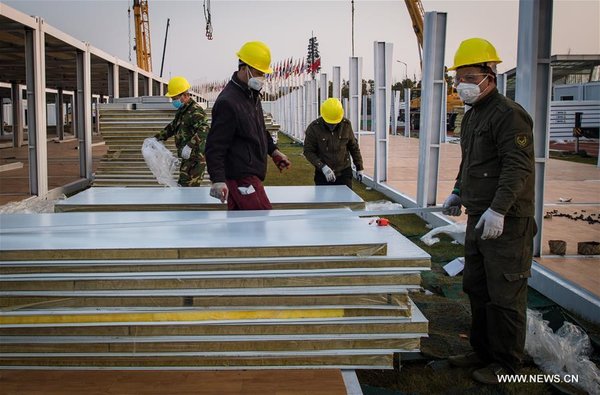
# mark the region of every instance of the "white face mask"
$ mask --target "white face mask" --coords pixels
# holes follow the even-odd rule
[[[479,84],[461,82],[456,88],[458,94],[462,101],[466,104],[473,104],[478,98],[482,94],[480,87],[481,83],[482,83],[490,76],[486,76]]]
[[[248,67],[247,72],[249,78],[248,81],[248,87],[254,90],[259,91],[262,89],[265,82],[265,77],[254,77],[250,72]]]

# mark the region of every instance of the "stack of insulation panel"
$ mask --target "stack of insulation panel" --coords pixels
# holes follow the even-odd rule
[[[427,321],[408,297],[407,290],[420,287],[420,271],[429,269],[431,257],[391,227],[376,226],[370,219],[355,217],[350,209],[323,209],[319,210],[279,210],[255,212],[200,211],[27,214],[1,214],[0,267],[0,366],[30,368],[59,367],[79,368],[202,369],[322,367],[355,368],[392,368],[394,352],[418,351],[420,338],[427,335]]]

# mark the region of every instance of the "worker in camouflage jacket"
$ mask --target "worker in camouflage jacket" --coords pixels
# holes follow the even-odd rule
[[[193,100],[188,91],[190,84],[184,77],[173,77],[169,82],[167,96],[172,98],[172,104],[177,110],[174,120],[170,123],[160,132],[154,136],[159,141],[165,141],[174,135],[178,155],[181,159],[178,184],[183,187],[189,187],[200,186],[206,167],[206,163],[204,154],[208,125],[205,112],[198,103]]]
[[[537,231],[534,215],[534,164],[533,121],[527,112],[518,104],[500,94],[496,87],[496,64],[501,62],[492,44],[482,38],[472,38],[462,42],[457,50],[451,70],[456,70],[455,85],[459,95],[466,105],[467,110],[461,124],[461,145],[462,159],[454,189],[443,205],[445,214],[458,216],[463,205],[468,215],[465,243],[465,266],[463,274],[463,289],[470,299],[472,317],[470,339],[473,352],[448,358],[453,366],[479,368],[472,373],[474,379],[485,384],[498,384],[500,374],[514,374],[520,367],[523,359],[526,330],[527,280],[531,275],[533,238]]]

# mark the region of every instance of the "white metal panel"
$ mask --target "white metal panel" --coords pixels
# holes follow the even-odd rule
[[[362,57],[349,57],[349,102],[348,117],[352,125],[353,130],[360,144],[360,134],[361,126],[360,122],[361,116],[362,80]]]

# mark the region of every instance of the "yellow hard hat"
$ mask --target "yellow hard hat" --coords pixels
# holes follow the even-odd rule
[[[183,77],[179,76],[174,76],[176,77],[171,78],[168,84],[168,90],[165,96],[169,97],[173,97],[178,95],[188,90],[191,86],[187,80]]]
[[[266,74],[274,72],[270,66],[271,60],[271,55],[269,47],[265,43],[258,41],[252,41],[244,44],[236,54],[241,61],[250,66]]]
[[[471,38],[466,40],[462,41],[454,56],[454,63],[452,67],[448,68],[448,70],[455,70],[460,67],[464,66],[489,63],[497,64],[502,62],[498,55],[494,46],[487,40],[480,38]]]
[[[322,118],[329,124],[338,124],[342,119],[344,114],[344,110],[342,105],[339,99],[335,98],[329,98],[323,102],[320,108]]]

